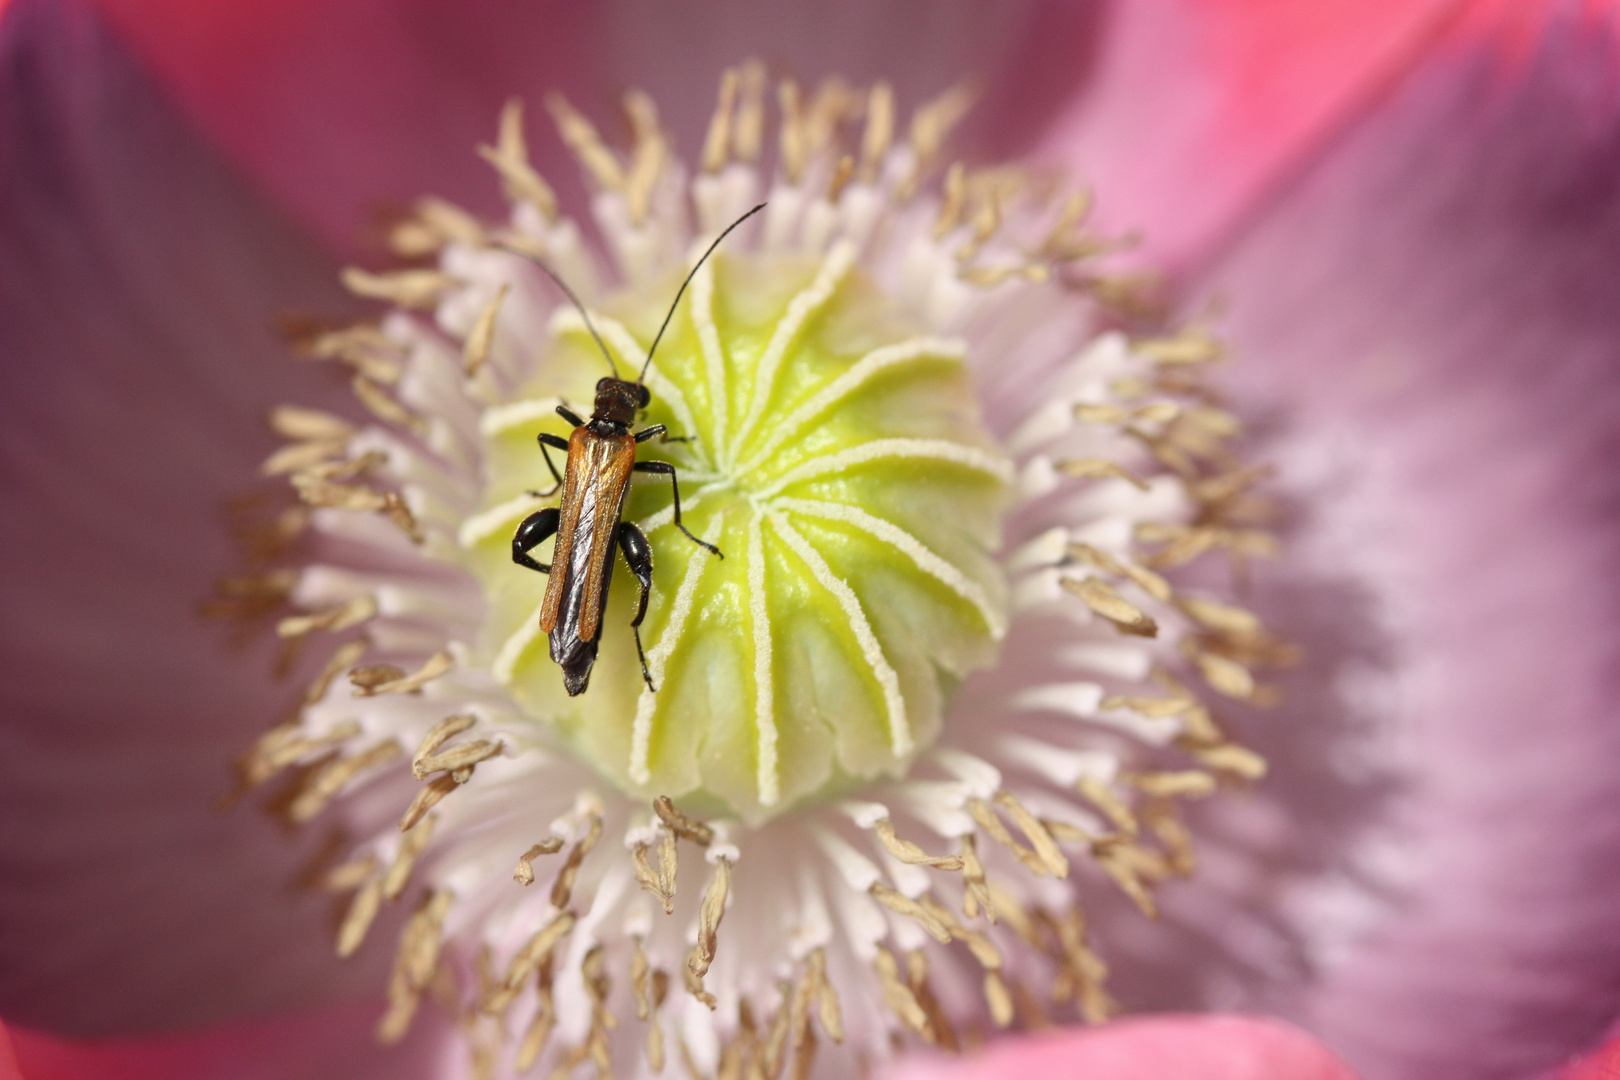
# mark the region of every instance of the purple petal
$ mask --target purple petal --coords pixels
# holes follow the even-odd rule
[[[1614,578],[1620,562],[1620,79],[1613,28],[1572,18],[1553,21],[1520,67],[1484,50],[1454,50],[1359,125],[1207,278],[1209,289],[1233,300],[1234,397],[1274,405],[1282,425],[1271,455],[1308,511],[1293,570],[1360,584],[1359,604],[1383,643],[1345,687],[1354,710],[1383,714],[1383,730],[1337,771],[1346,791],[1357,773],[1399,785],[1387,806],[1363,806],[1365,837],[1345,852],[1341,874],[1361,879],[1336,891],[1339,915],[1359,904],[1364,934],[1321,906],[1302,930],[1319,970],[1297,1014],[1367,1076],[1381,1080],[1514,1077],[1532,1074],[1591,1044],[1620,1010],[1620,723],[1620,619]],[[1320,653],[1343,647],[1347,626],[1306,645]],[[1323,719],[1304,710],[1284,723],[1305,726]]]
[[[341,311],[332,270],[254,203],[170,113],[82,4],[15,3],[0,22],[0,552],[7,579],[0,598],[0,1010],[9,1020],[79,1036],[195,1024],[377,987],[386,947],[347,969],[331,961],[329,900],[290,890],[318,835],[293,844],[246,809],[224,818],[210,809],[230,783],[223,763],[279,716],[293,690],[267,680],[265,655],[231,656],[222,629],[195,614],[214,577],[233,567],[220,508],[273,445],[262,417],[277,398],[309,398],[311,375],[294,370],[274,329],[283,311]]]

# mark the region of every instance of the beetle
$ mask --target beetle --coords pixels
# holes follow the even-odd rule
[[[661,423],[632,432],[633,420],[651,402],[645,379],[655,351],[695,273],[731,231],[765,207],[761,203],[737,219],[713,241],[679,287],[635,383],[619,378],[617,367],[581,302],[555,272],[528,253],[506,248],[536,263],[558,286],[579,311],[613,373],[597,381],[592,415],[588,422],[563,403],[556,410],[574,429],[569,439],[543,432],[538,435],[539,448],[556,482],[550,491],[533,493],[545,498],[562,489],[561,504],[528,514],[513,535],[511,550],[515,564],[549,575],[539,619],[541,631],[549,636],[551,659],[560,666],[569,696],[584,693],[596,658],[617,546],[639,584],[639,600],[631,625],[645,684],[655,692],[638,631],[647,609],[653,566],[652,550],[645,535],[634,523],[620,520],[633,472],[669,476],[672,488],[674,525],[692,542],[723,559],[720,549],[694,536],[682,522],[676,468],[668,462],[636,459],[638,445],[654,437],[677,442]],[[556,540],[552,564],[539,563],[529,552],[555,534]],[[565,471],[560,476],[547,448],[565,451]]]

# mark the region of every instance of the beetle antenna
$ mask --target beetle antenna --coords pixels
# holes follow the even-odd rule
[[[511,254],[524,258],[538,266],[559,288],[573,304],[581,316],[589,332],[599,347],[610,368],[612,375],[615,379],[619,378],[616,365],[611,354],[594,325],[585,307],[576,295],[557,273],[546,263],[536,256],[528,252],[504,243],[495,243],[496,247]]]
[[[688,274],[678,290],[662,324],[650,347],[645,361],[637,382],[643,383],[657,346],[671,321],[686,287],[691,282],[697,271],[726,237],[730,233],[750,217],[766,207],[766,202],[755,206],[733,222],[713,241]]]

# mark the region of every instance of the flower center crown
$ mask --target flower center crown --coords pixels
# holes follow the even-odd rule
[[[718,560],[676,531],[668,479],[638,478],[624,513],[648,535],[654,550],[653,590],[642,632],[655,692],[643,683],[629,625],[635,606],[634,580],[615,587],[604,623],[598,674],[585,695],[569,700],[539,630],[538,611],[546,579],[514,568],[509,552],[513,528],[543,500],[525,492],[551,479],[534,442],[538,430],[570,434],[554,407],[566,397],[576,402],[606,368],[577,311],[560,307],[552,322],[556,345],[518,399],[483,411],[488,507],[462,527],[459,537],[490,601],[485,647],[494,673],[533,714],[556,726],[581,754],[628,792],[695,797],[694,805],[753,818],[807,795],[902,771],[916,750],[936,737],[945,699],[969,668],[984,663],[1006,628],[1006,587],[993,553],[1012,469],[979,422],[975,394],[963,367],[965,341],[925,333],[855,268],[855,246],[844,241],[817,259],[800,253],[723,255],[700,268],[649,371],[647,423],[663,423],[679,442],[647,442],[642,453],[676,465],[687,528],[722,551]],[[637,368],[680,279],[665,278],[607,301],[593,320],[622,369]]]

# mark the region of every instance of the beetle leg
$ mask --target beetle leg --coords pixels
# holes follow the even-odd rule
[[[719,557],[724,557],[718,548],[696,537],[682,524],[678,486],[675,467],[666,461],[637,461],[633,467],[635,471],[670,476],[672,485],[674,513],[673,517],[674,523],[690,540]]]
[[[587,422],[565,404],[559,404],[556,408],[556,412],[566,421],[575,428],[584,426]]]
[[[682,443],[693,441],[693,437],[687,436],[670,436],[664,424],[656,424],[634,434],[637,443],[645,442],[657,435],[661,443],[677,442]]]
[[[553,507],[536,511],[525,518],[516,531],[512,541],[512,558],[515,563],[548,574],[551,566],[539,563],[527,553],[556,533],[560,522],[560,509]]]
[[[538,442],[543,456],[550,471],[554,477],[555,483],[553,487],[543,492],[531,490],[527,494],[540,498],[547,498],[555,494],[563,483],[563,478],[559,473],[547,451],[548,446],[560,449],[566,453],[569,448],[567,441],[558,436],[543,432],[538,435]]]
[[[621,522],[618,532],[618,542],[627,564],[638,580],[640,586],[637,612],[631,623],[644,680],[650,692],[656,692],[648,668],[639,633],[639,627],[645,615],[650,592],[653,558],[650,546],[645,536],[637,526],[629,522]]]

